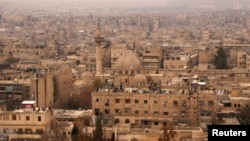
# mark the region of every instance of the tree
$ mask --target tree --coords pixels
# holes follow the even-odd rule
[[[80,102],[76,100],[79,100],[74,98],[76,97],[72,97],[70,98],[66,101],[66,109],[75,110],[79,109],[80,107]]]
[[[21,58],[10,57],[6,59],[5,62],[10,63],[17,63],[20,59]]]
[[[90,123],[89,122],[91,118],[91,116],[84,116],[82,117],[78,117],[74,122],[74,124],[77,128],[78,126],[79,132],[75,137],[77,140],[78,141],[93,141],[93,137],[87,133],[83,132],[83,130],[81,130],[85,127],[83,126],[90,126]],[[72,141],[74,141],[73,138]],[[73,131],[72,132],[73,134]]]
[[[72,141],[78,141],[78,140],[77,137],[78,139],[79,130],[78,126],[75,124],[74,125],[72,129],[71,135]]]
[[[51,125],[51,129],[46,131],[44,131],[44,132],[41,136],[41,140],[43,141],[47,140],[46,141],[48,140],[53,141],[65,141],[66,137],[64,133],[63,135],[62,129],[69,126],[69,124],[67,123],[55,123]]]
[[[240,124],[245,125],[249,125],[250,123],[250,113],[249,115],[250,111],[250,108],[248,107],[241,109],[241,111],[237,118],[238,118],[238,119],[240,123]]]
[[[227,57],[225,52],[223,48],[221,46],[219,49],[218,47],[217,53],[214,58],[213,63],[215,65],[216,69],[228,69],[227,60],[226,59]]]
[[[177,132],[176,131],[175,132],[171,123],[170,123],[166,125],[164,123],[162,129],[163,133],[158,139],[158,141],[171,141],[173,139]]]
[[[62,102],[60,105],[56,106],[58,107],[66,109],[74,110],[85,109],[91,109],[91,93],[96,90],[95,89],[93,86],[85,86],[79,89],[81,93],[78,93],[75,95],[70,96],[67,101]]]
[[[102,120],[102,114],[99,114],[96,119],[96,128],[94,132],[94,136],[93,137],[94,141],[102,141],[103,134],[102,129],[101,118]]]
[[[96,91],[98,91],[100,87],[101,88],[103,84],[103,83],[100,79],[96,79],[93,83],[93,85],[96,89]]]
[[[92,137],[86,134],[82,133],[80,133],[77,138],[78,140],[79,141],[94,141]]]

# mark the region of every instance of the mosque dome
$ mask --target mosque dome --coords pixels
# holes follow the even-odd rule
[[[90,72],[88,71],[86,71],[81,74],[81,78],[87,80],[94,80],[94,75]]]
[[[135,83],[147,83],[147,79],[145,75],[143,74],[138,74],[134,76],[133,81]]]
[[[117,70],[136,70],[141,68],[141,64],[139,60],[135,55],[136,54],[131,53],[127,53],[127,54],[120,56],[117,61],[115,66]]]

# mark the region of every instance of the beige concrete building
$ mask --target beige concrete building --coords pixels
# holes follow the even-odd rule
[[[212,62],[214,58],[214,53],[215,53],[213,49],[208,48],[204,47],[200,47],[199,50],[198,54],[199,54],[198,58],[199,56],[198,62],[199,60],[199,64],[208,64]]]
[[[4,80],[0,81],[0,92],[1,100],[5,100],[6,101],[7,109],[10,110],[14,109],[19,107],[22,101],[22,100],[26,99],[27,100],[31,100],[31,82],[29,81],[17,82],[19,81],[11,81]]]
[[[145,50],[142,55],[143,59],[142,62],[144,68],[158,69],[162,67],[162,48],[160,47],[151,47],[153,48],[149,48],[145,49]]]
[[[213,35],[213,32],[209,30],[204,30],[201,32],[201,36],[202,40],[203,40],[207,41],[211,39]]]
[[[237,54],[237,64],[238,68],[241,68],[248,69],[249,71],[250,67],[250,62],[249,58],[250,60],[250,56],[248,52],[242,51],[238,51]]]
[[[54,83],[54,87],[55,85],[54,90],[55,90],[54,92],[54,96],[56,101],[58,102],[60,102],[55,104],[57,104],[61,103],[61,102],[63,103],[67,101],[71,94],[72,88],[72,81],[73,83],[72,74],[72,70],[70,68],[67,68],[63,69],[57,72],[55,72],[53,77]]]
[[[30,47],[26,47],[29,45],[21,44],[14,44],[14,46],[12,47],[6,46],[3,51],[3,54],[9,55],[13,55],[11,56],[19,58],[27,59],[27,55],[28,56],[31,58],[41,58],[45,53],[43,48]]]
[[[39,107],[51,107],[53,106],[54,94],[54,87],[53,74],[51,73],[46,73],[42,74],[37,74],[37,78],[32,79],[31,84],[30,92],[31,94],[31,99],[35,100],[37,103],[35,104]]]
[[[217,95],[212,92],[206,91],[201,91],[197,93],[191,94],[187,94],[190,92],[183,90],[179,91],[174,91],[170,93],[138,93],[131,91],[131,93],[127,92],[120,93],[106,92],[96,92],[92,93],[92,109],[95,114],[101,113],[112,119],[113,120],[104,119],[104,124],[109,125],[120,123],[121,124],[126,124],[131,126],[131,128],[135,127],[152,128],[160,128],[164,124],[171,122],[177,126],[203,126],[204,129],[206,124],[211,124],[214,119],[215,121],[216,115],[217,103],[215,100]]]
[[[33,76],[30,78],[26,78],[10,80],[1,80],[0,83],[0,93],[1,99],[6,101],[8,111],[9,110],[11,110],[20,108],[22,100],[35,100],[38,107],[49,107],[53,105],[53,94],[54,90],[53,79],[52,80],[53,76],[51,73],[45,73],[43,74],[37,74],[37,76]]]
[[[26,139],[40,139],[41,137],[40,135],[45,132],[45,131],[50,129],[51,121],[52,123],[53,117],[52,110],[48,108],[40,108],[36,107],[36,102],[34,101],[23,101],[22,104],[23,107],[21,109],[12,111],[2,111],[0,115],[0,132],[5,134],[9,137],[10,141],[12,139],[19,139],[17,138]]]
[[[164,58],[163,64],[164,68],[169,69],[185,69],[192,68],[194,66],[198,64],[198,54],[191,54],[189,55],[171,55]]]

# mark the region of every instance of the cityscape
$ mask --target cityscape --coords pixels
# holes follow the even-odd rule
[[[9,0],[0,0],[0,141],[208,141],[208,125],[250,125],[250,2],[246,0],[224,0],[218,1],[192,0],[188,1],[184,0],[126,0],[88,0],[84,1],[78,0],[57,0],[53,1],[45,0],[25,0],[21,1]]]

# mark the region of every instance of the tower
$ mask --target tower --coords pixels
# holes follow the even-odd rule
[[[94,39],[95,39],[96,47],[96,75],[101,75],[102,73],[102,47],[101,47],[103,40],[104,42],[104,37],[101,36],[100,20],[101,19],[98,19],[97,30],[96,28]]]

